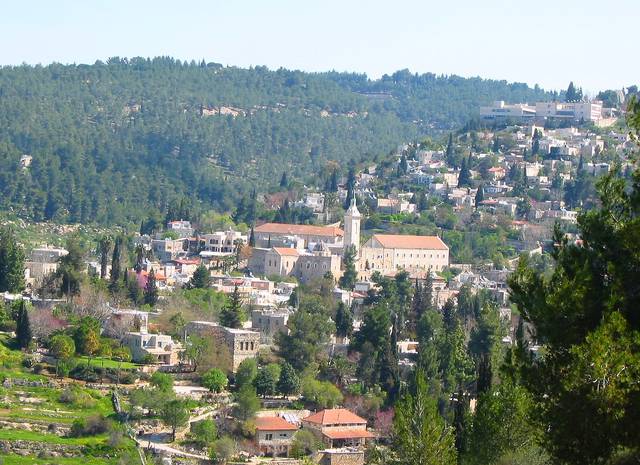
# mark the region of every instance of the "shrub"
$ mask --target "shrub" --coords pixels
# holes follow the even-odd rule
[[[198,443],[200,446],[205,447],[211,446],[217,438],[217,427],[214,421],[210,419],[206,419],[191,424],[190,431],[190,436],[194,442]]]
[[[71,430],[69,434],[70,437],[74,437],[93,436],[107,432],[110,425],[108,420],[102,415],[98,414],[99,415],[93,415],[84,419],[76,419],[72,424]]]

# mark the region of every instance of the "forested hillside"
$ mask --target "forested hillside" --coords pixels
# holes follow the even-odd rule
[[[164,212],[171,201],[187,197],[193,204],[221,210],[232,209],[240,192],[255,188],[261,191],[278,182],[281,171],[289,169],[290,179],[312,180],[328,161],[364,160],[388,151],[400,143],[459,126],[477,113],[479,105],[497,99],[512,101],[547,99],[553,95],[521,84],[448,76],[412,75],[405,70],[372,82],[363,75],[331,73],[314,74],[283,70],[225,68],[215,63],[185,63],[169,58],[112,59],[92,65],[67,65],[0,67],[0,208],[30,219],[114,224],[136,221],[154,211]]]

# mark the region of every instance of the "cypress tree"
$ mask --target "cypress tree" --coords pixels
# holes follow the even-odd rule
[[[12,230],[8,229],[4,229],[0,231],[0,292],[18,293],[24,289],[24,251],[18,244],[15,236]]]
[[[154,270],[152,268],[149,273],[146,285],[144,291],[144,303],[152,306],[156,304],[158,300],[158,291],[156,279]]]
[[[19,307],[16,319],[16,338],[18,347],[22,349],[28,347],[32,339],[32,334],[26,303],[24,300],[22,300]]]

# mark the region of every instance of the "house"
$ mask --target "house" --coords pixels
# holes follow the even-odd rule
[[[151,248],[155,256],[159,261],[164,262],[169,261],[174,259],[187,250],[188,244],[188,239],[184,238],[174,239],[168,238],[154,239],[151,242]]]
[[[257,330],[260,334],[260,342],[263,344],[271,344],[274,336],[283,331],[287,331],[287,324],[291,312],[288,310],[266,309],[264,310],[254,310],[251,315],[252,325],[252,329]]]
[[[383,234],[375,234],[362,246],[359,263],[359,270],[364,276],[376,271],[384,274],[402,269],[407,270],[419,269],[441,271],[449,264],[449,250],[446,244],[437,236],[391,235]]]
[[[268,248],[279,243],[288,236],[297,236],[303,240],[303,246],[307,248],[310,243],[324,242],[328,244],[342,244],[343,232],[340,228],[333,226],[301,225],[292,224],[266,223],[259,226],[254,229],[254,235],[256,247]]]
[[[167,230],[175,232],[179,238],[187,238],[192,236],[194,231],[192,227],[190,222],[185,220],[181,220],[177,221],[171,221],[167,223]]]
[[[380,213],[386,214],[415,213],[416,205],[411,203],[408,201],[400,199],[386,198],[378,198],[376,208]]]
[[[340,276],[341,257],[332,253],[324,242],[309,244],[314,248],[310,250],[299,250],[295,248],[283,247],[273,247],[269,249],[253,249],[249,262],[249,268],[255,273],[268,276],[272,275],[283,276],[294,276],[302,282],[309,282],[323,277],[326,273],[331,272],[335,278]]]
[[[58,263],[60,258],[67,255],[68,253],[67,249],[53,247],[46,245],[45,246],[33,249],[25,266],[29,271],[29,276],[34,280],[38,281],[56,271],[58,267]]]
[[[226,231],[217,231],[213,233],[199,236],[199,250],[207,253],[200,255],[208,257],[232,255],[236,253],[239,244],[247,244],[248,240],[247,235],[241,233],[230,229]]]
[[[173,341],[170,335],[158,334],[151,334],[142,329],[139,331],[126,333],[123,340],[123,344],[130,349],[133,362],[141,362],[145,361],[151,357],[158,363],[165,365],[176,365],[179,361],[180,352],[183,350],[181,344]]]
[[[256,443],[262,454],[267,455],[278,456],[283,455],[288,456],[293,441],[293,437],[298,429],[296,425],[290,423],[280,416],[260,416],[255,419],[255,427]]]
[[[256,357],[259,349],[260,341],[260,335],[258,332],[242,329],[228,328],[212,322],[204,321],[191,321],[186,326],[185,331],[187,335],[195,334],[201,337],[212,337],[214,340],[223,344],[227,347],[231,359],[229,369],[235,373],[240,363],[246,359]]]
[[[336,448],[334,449],[328,449],[317,451],[313,458],[313,462],[319,465],[364,465],[365,462],[364,457],[364,450],[357,448]]]
[[[354,446],[361,447],[365,445],[367,439],[372,439],[376,436],[366,429],[366,420],[346,409],[340,408],[336,409],[326,409],[302,419],[302,427],[318,435],[329,448],[337,447]]]

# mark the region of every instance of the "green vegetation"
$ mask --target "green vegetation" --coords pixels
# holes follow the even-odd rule
[[[5,91],[0,99],[0,144],[3,154],[0,161],[0,207],[39,222],[44,219],[70,223],[139,224],[139,219],[165,214],[183,198],[191,199],[194,213],[213,207],[219,211],[231,211],[243,191],[248,191],[259,182],[276,187],[281,179],[282,166],[292,167],[287,179],[313,179],[329,159],[344,162],[360,155],[386,153],[399,142],[438,129],[464,124],[480,105],[494,100],[529,101],[550,99],[551,95],[528,85],[453,76],[415,75],[403,70],[375,81],[363,75],[340,73],[308,73],[284,70],[271,71],[264,67],[242,69],[210,63],[183,62],[169,58],[113,58],[93,65],[63,65],[3,67],[0,71],[0,85]],[[30,167],[21,168],[20,159],[26,153],[33,157]],[[235,116],[223,114],[222,107],[231,108]]]

